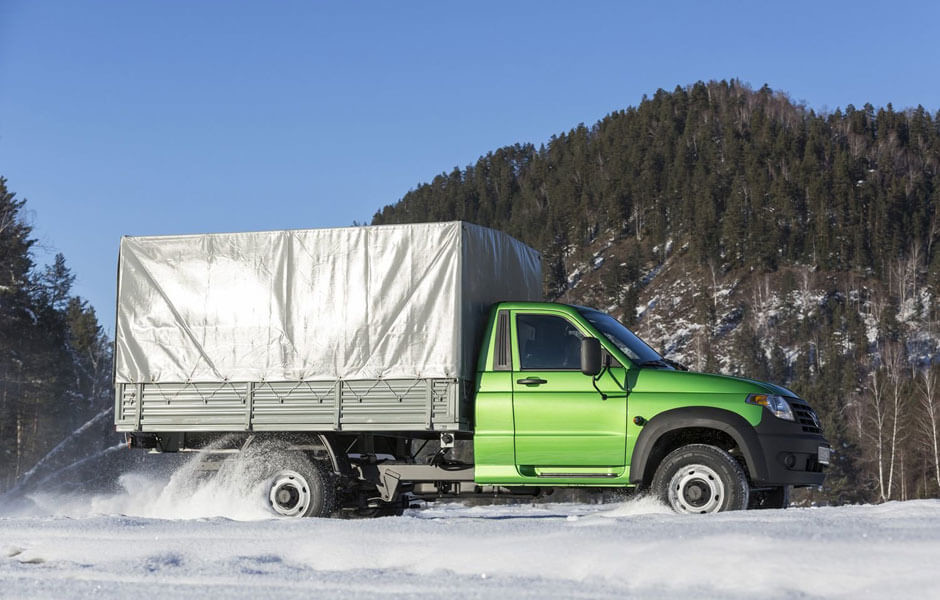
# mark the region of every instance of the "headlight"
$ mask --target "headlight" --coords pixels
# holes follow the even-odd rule
[[[782,397],[778,395],[762,394],[750,394],[746,399],[747,403],[763,406],[769,409],[776,417],[786,420],[795,421],[793,412],[788,402]]]

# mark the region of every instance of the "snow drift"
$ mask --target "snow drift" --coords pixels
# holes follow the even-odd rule
[[[33,505],[0,513],[0,595],[19,597],[128,597],[145,589],[173,595],[233,598],[282,595],[319,595],[372,598],[377,594],[396,596],[443,594],[453,598],[512,594],[521,597],[684,597],[741,598],[766,597],[938,597],[933,576],[940,551],[940,500],[916,501],[881,505],[738,512],[699,516],[676,515],[654,500],[642,498],[614,505],[568,504],[467,507],[450,503],[407,512],[406,516],[366,520],[270,520],[255,491],[243,484],[252,478],[237,463],[230,471],[204,481],[197,479],[191,465],[166,476],[138,473],[123,476],[121,492],[91,496],[33,495]]]

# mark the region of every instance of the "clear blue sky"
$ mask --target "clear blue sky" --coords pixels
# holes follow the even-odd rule
[[[374,212],[438,173],[469,164],[488,151],[514,142],[541,142],[582,122],[591,124],[609,112],[639,103],[643,95],[701,80],[737,77],[757,88],[765,83],[818,110],[861,104],[940,107],[940,4],[933,2],[639,3],[617,2],[306,2],[0,0],[0,172],[18,197],[27,199],[36,235],[44,246],[35,255],[40,263],[63,251],[78,280],[74,290],[94,304],[107,330],[112,331],[116,255],[120,235],[342,226],[369,220]]]

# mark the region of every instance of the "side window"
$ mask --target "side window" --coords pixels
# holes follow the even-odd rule
[[[521,369],[526,370],[580,370],[580,341],[583,336],[571,323],[562,317],[542,314],[516,314],[516,323]]]

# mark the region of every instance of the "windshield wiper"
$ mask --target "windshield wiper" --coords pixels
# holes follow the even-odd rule
[[[685,371],[689,371],[688,367],[676,361],[664,357],[663,361],[670,366],[678,370]]]
[[[649,360],[639,363],[639,367],[669,367],[670,365],[665,361],[661,359],[655,360]]]

